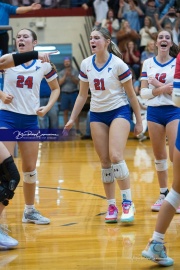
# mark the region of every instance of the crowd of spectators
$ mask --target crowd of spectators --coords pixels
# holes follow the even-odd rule
[[[89,0],[81,6],[85,9],[92,7],[94,12],[94,25],[100,24],[104,27],[108,28],[112,34],[113,40],[118,46],[123,56],[123,59],[134,72],[137,80],[139,78],[143,61],[152,56],[154,53],[151,48],[155,48],[154,45],[158,31],[162,29],[168,29],[172,31],[174,44],[180,45],[180,0],[108,0]],[[102,2],[105,7],[105,2],[108,7],[103,9]]]

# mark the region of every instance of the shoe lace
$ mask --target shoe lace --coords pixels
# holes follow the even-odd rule
[[[160,195],[158,199],[155,203],[155,205],[158,204],[162,203],[163,199],[164,201],[164,196],[162,195]]]
[[[163,256],[163,258],[167,258],[167,254],[166,251],[167,250],[165,245],[164,244],[166,243],[161,243],[154,241],[156,245],[157,244],[161,244],[162,245],[161,256]],[[153,243],[153,240],[152,241]],[[158,258],[157,259],[158,261]]]
[[[34,209],[33,209],[31,213],[32,214],[36,216],[37,217],[42,217],[42,216],[38,210]]]
[[[7,225],[5,224],[0,224],[0,233],[6,235],[8,235],[8,231],[9,232],[11,231],[9,230]]]
[[[129,201],[123,201],[122,204],[123,211],[124,213],[128,213],[131,206],[131,202]]]
[[[116,210],[116,209],[115,205],[110,205],[108,210],[110,215],[113,215],[115,210]]]

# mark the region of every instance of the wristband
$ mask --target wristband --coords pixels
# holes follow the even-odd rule
[[[15,66],[17,66],[21,64],[25,63],[33,59],[38,59],[38,51],[29,51],[31,52],[20,53],[12,54]]]

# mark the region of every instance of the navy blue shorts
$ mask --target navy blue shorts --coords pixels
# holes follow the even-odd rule
[[[60,101],[61,103],[60,108],[62,111],[67,110],[72,110],[74,106],[75,102],[79,92],[78,91],[74,91],[76,92],[70,93],[61,92]]]
[[[24,129],[39,129],[37,115],[26,115],[13,112],[4,110],[0,110],[0,128],[17,129],[15,128]]]
[[[131,124],[131,112],[130,107],[129,105],[125,105],[113,110],[104,112],[94,112],[90,111],[90,122],[101,122],[107,125],[108,126],[110,126],[113,120],[117,118],[123,118],[130,122]]]
[[[167,105],[163,106],[159,106],[155,107],[151,106],[148,106],[147,111],[147,121],[149,121],[157,123],[162,125],[165,126],[170,122],[176,119],[180,119],[180,108],[170,105]]]
[[[179,122],[177,134],[175,145],[178,150],[180,151],[180,122]]]

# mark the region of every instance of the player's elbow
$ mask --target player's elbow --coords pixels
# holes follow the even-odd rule
[[[152,89],[148,88],[142,88],[140,92],[141,97],[144,99],[150,99],[154,97],[154,95],[152,93]]]

